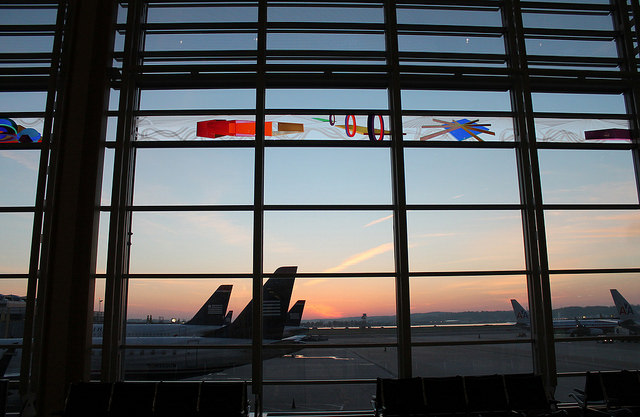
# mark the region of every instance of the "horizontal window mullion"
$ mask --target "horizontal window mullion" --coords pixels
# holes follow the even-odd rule
[[[394,206],[392,205],[346,205],[342,204],[338,205],[325,204],[323,205],[264,205],[264,211],[386,211],[393,210]]]
[[[640,273],[640,268],[587,268],[583,269],[553,269],[549,270],[549,274],[555,274],[559,275],[568,274],[572,275],[575,274],[613,274]]]
[[[471,277],[494,276],[514,276],[527,274],[527,270],[489,270],[485,271],[473,270],[468,271],[433,271],[409,272],[410,277],[426,278],[433,277]]]
[[[406,206],[407,210],[436,211],[463,211],[504,210],[521,210],[524,206],[520,204],[458,204],[460,205],[452,204],[407,204]]]
[[[163,205],[150,205],[140,206],[135,205],[131,206],[127,206],[127,210],[134,212],[179,212],[202,211],[252,211],[255,207],[252,205],[173,205],[169,206]]]

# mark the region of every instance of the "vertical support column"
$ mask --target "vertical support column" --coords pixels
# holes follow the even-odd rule
[[[60,71],[60,62],[63,34],[67,11],[66,3],[61,2],[58,6],[56,25],[47,93],[46,112],[42,135],[43,135],[43,147],[40,153],[34,220],[31,243],[29,274],[23,337],[22,358],[20,372],[22,376],[30,375],[32,366],[32,353],[36,308],[37,289],[39,274],[40,254],[48,246],[45,242],[41,242],[45,200],[45,193],[47,181],[47,168],[49,164],[50,147],[53,125],[53,118]],[[22,398],[31,393],[37,385],[37,377],[34,373],[31,378],[25,377],[20,378],[20,393]]]
[[[625,100],[627,113],[632,115],[630,126],[632,133],[632,140],[633,146],[632,151],[634,167],[636,179],[636,188],[640,199],[640,75],[638,71],[638,65],[640,65],[640,59],[636,56],[640,53],[635,49],[640,47],[640,20],[640,5],[636,2],[632,2],[629,6],[626,0],[610,0],[611,5],[614,10],[614,22],[616,31],[621,35],[617,40],[618,51],[619,57],[623,60],[622,68],[628,75],[629,87],[625,93]],[[635,35],[632,28],[632,23],[635,27]]]
[[[37,308],[43,310],[36,334],[38,362],[37,412],[39,416],[49,416],[62,410],[68,383],[89,379],[92,317],[93,312],[96,254],[100,197],[108,100],[109,72],[114,35],[113,31],[116,3],[109,0],[71,0],[63,53],[63,80],[62,97],[57,109],[55,138],[52,142],[52,176],[49,186],[46,210],[47,224],[48,252],[43,254],[43,274],[40,280]]]
[[[406,206],[404,156],[401,96],[398,50],[396,10],[396,0],[388,0],[384,2],[385,12],[386,55],[389,78],[388,92],[392,138],[391,155],[394,214],[394,253],[396,280],[396,310],[398,349],[398,377],[411,377],[412,371],[411,329],[408,253],[408,239]]]
[[[511,91],[512,107],[515,113],[515,128],[518,145],[516,149],[522,210],[523,231],[527,271],[527,282],[532,336],[534,365],[535,371],[543,376],[548,390],[554,392],[557,382],[549,273],[543,208],[535,129],[524,34],[519,0],[505,0],[503,7],[503,24],[507,28],[506,49],[513,82]]]
[[[263,307],[263,279],[264,273],[263,269],[264,213],[264,174],[265,152],[265,118],[266,72],[267,0],[260,0],[258,4],[257,64],[256,95],[256,125],[255,148],[254,208],[253,259],[253,332],[252,346],[253,350],[252,373],[252,390],[255,400],[255,416],[261,416],[263,409],[263,387],[262,383],[263,375],[263,357],[262,353],[263,337],[263,323],[262,319]]]
[[[138,109],[139,93],[135,81],[144,41],[144,35],[141,27],[146,18],[146,5],[142,0],[128,3],[126,34],[119,107],[119,115],[116,139],[110,223],[105,292],[105,309],[103,331],[101,380],[111,382],[118,380],[122,369],[122,354],[120,347],[124,339],[124,325],[126,318],[128,283],[127,277],[129,261],[131,229],[131,212],[127,209],[133,200],[133,184],[135,161],[135,152],[132,145],[134,139],[135,123],[134,111]]]

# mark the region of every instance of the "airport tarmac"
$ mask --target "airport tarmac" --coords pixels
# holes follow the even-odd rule
[[[396,347],[382,345],[395,343],[395,328],[380,329],[316,329],[311,333],[328,339],[317,342],[310,342],[297,352],[265,361],[263,366],[265,382],[264,393],[264,411],[372,410],[371,400],[375,393],[375,377],[397,377]],[[532,350],[528,335],[524,336],[514,325],[454,326],[422,327],[412,329],[412,343],[426,345],[412,348],[412,364],[414,376],[480,375],[499,373],[520,373],[533,371]],[[555,343],[558,372],[582,372],[589,370],[640,369],[640,344],[617,341],[613,343],[601,343],[595,340],[580,341],[577,337],[568,341]],[[584,377],[559,377],[556,399],[562,402],[574,401],[569,396],[573,389],[583,387]],[[243,366],[207,376],[206,379],[251,379],[251,366]],[[345,344],[372,344],[376,347],[344,347]],[[310,380],[319,380],[327,383],[303,384]],[[452,342],[454,345],[438,345]],[[284,385],[273,385],[278,382]]]
[[[264,387],[264,408],[265,412],[372,410],[372,399],[375,393],[375,381],[376,377],[393,378],[398,376],[396,328],[337,329],[314,329],[309,332],[316,340],[303,343],[298,351],[263,361]],[[513,325],[470,325],[466,326],[428,326],[412,328],[412,367],[414,376],[478,375],[533,372],[533,360],[530,336]],[[640,343],[623,342],[603,343],[599,340],[584,340],[566,337],[556,344],[557,372],[565,373],[582,372],[590,370],[640,369]],[[584,376],[559,377],[555,398],[562,402],[573,402],[568,393],[584,386]],[[224,380],[251,380],[251,364],[191,379]],[[10,396],[11,411],[19,407],[19,398]],[[254,396],[250,394],[250,401],[254,403]]]

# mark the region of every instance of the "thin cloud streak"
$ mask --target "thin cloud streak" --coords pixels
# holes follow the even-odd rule
[[[385,221],[393,218],[393,215],[389,215],[384,217],[373,221],[362,227],[365,228],[366,228],[371,226]]]
[[[389,242],[378,246],[357,254],[347,259],[340,264],[332,268],[323,271],[327,273],[339,272],[343,271],[349,267],[356,265],[363,262],[376,256],[387,252],[393,250],[393,243]]]

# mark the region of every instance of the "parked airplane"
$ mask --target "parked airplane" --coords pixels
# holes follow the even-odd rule
[[[553,319],[553,326],[554,330],[567,332],[572,336],[590,336],[601,335],[605,333],[613,332],[618,325],[618,321],[603,319],[579,319]],[[511,298],[511,302],[516,318],[516,326],[530,329],[530,320],[528,312],[519,304],[517,300]]]
[[[229,325],[205,332],[201,336],[181,337],[127,337],[126,342],[124,365],[126,379],[172,379],[203,375],[228,368],[251,363],[252,358],[253,310],[253,301],[250,301],[234,321]],[[263,345],[282,343],[285,322],[295,279],[296,267],[279,267],[263,286]],[[263,350],[263,359],[278,357],[291,352],[291,349],[268,348]],[[155,349],[147,346],[159,346]],[[138,345],[148,345],[143,348]]]
[[[124,351],[124,367],[125,379],[177,379],[208,374],[232,367],[248,364],[252,362],[253,302],[251,300],[237,318],[230,325],[210,329],[197,336],[127,336]],[[291,344],[295,342],[289,340],[283,341],[284,326],[295,279],[296,267],[279,267],[263,286],[263,345],[283,343]],[[0,362],[0,367],[4,366],[3,359],[12,363],[6,364],[5,371],[9,374],[18,375],[20,363],[20,348],[14,356],[12,349],[4,349]],[[291,352],[291,348],[272,348],[263,349],[263,359],[278,357]],[[92,349],[92,369],[95,373],[100,367],[100,349]],[[21,343],[21,339],[0,339],[0,346]],[[93,345],[99,345],[103,342],[101,337],[93,337]]]
[[[611,294],[617,311],[619,315],[619,325],[622,327],[627,329],[631,332],[636,333],[640,333],[640,319],[635,313],[630,303],[621,295],[617,289],[610,289]]]
[[[231,322],[231,318],[232,310],[227,315],[227,309],[233,285],[220,285],[217,289],[202,306],[190,320],[183,324],[169,323],[158,324],[148,323],[126,323],[126,337],[174,336],[196,336],[201,335],[205,332],[211,330],[216,329]],[[92,331],[92,337],[102,337],[103,333],[103,323],[94,323]]]
[[[301,320],[303,313],[306,300],[298,300],[294,305],[289,311],[287,315],[287,319],[285,323],[284,334],[284,338],[294,335],[296,335],[308,332],[308,328],[300,326]]]

